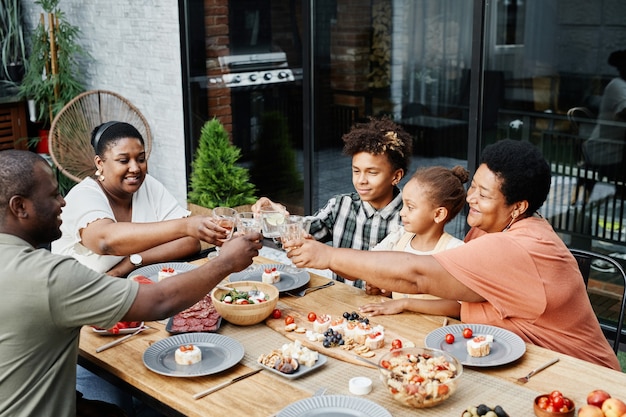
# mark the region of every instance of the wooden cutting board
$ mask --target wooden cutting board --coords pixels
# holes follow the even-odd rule
[[[280,333],[292,341],[298,341],[304,346],[330,357],[357,365],[375,368],[376,367],[354,357],[357,355],[354,349],[350,350],[346,350],[339,346],[335,346],[327,348],[323,346],[321,341],[312,341],[307,338],[306,333],[299,333],[295,331],[287,331],[285,324],[285,317],[289,315],[293,317],[297,326],[306,330],[313,330],[313,323],[309,322],[307,318],[309,311],[302,311],[287,305],[279,301],[277,307],[281,310],[282,314],[281,318],[277,319],[269,318],[265,322],[267,326]],[[384,354],[390,351],[391,347],[391,342],[395,339],[401,340],[404,347],[415,345],[407,339],[385,329],[385,344],[383,348],[373,350],[375,355],[366,359],[372,362],[377,363]],[[315,311],[316,314],[330,314],[331,318],[343,316],[343,312],[336,312],[332,314],[320,311]],[[370,318],[370,325],[375,326],[377,325],[375,318]],[[281,348],[277,345],[275,349]]]

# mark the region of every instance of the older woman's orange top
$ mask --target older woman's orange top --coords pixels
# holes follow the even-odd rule
[[[519,335],[524,341],[618,370],[620,366],[616,356],[602,332],[592,307],[577,263],[568,249],[546,220],[535,216],[515,222],[507,232],[485,233],[477,229],[471,229],[465,239],[466,245],[431,255],[457,279],[487,300],[481,303],[461,302],[461,320],[466,323],[487,324],[504,328]]]

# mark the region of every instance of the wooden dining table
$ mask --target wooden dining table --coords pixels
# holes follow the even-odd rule
[[[289,379],[266,370],[230,385],[199,399],[194,399],[193,395],[260,367],[257,361],[259,356],[290,342],[286,336],[274,330],[264,322],[251,326],[238,326],[223,322],[217,333],[235,339],[244,346],[245,352],[243,359],[231,368],[212,375],[188,377],[176,377],[153,372],[143,364],[143,354],[152,344],[171,336],[166,330],[163,322],[148,322],[150,328],[112,348],[96,353],[97,348],[112,340],[97,333],[87,326],[81,329],[79,363],[96,374],[127,390],[147,404],[168,416],[203,416],[216,415],[269,417],[277,415],[281,410],[293,403],[311,397],[319,388],[326,388],[326,395],[357,396],[349,392],[349,379],[358,376],[368,377],[374,382],[371,393],[358,397],[375,402],[389,411],[394,416],[415,416],[416,411],[395,401],[381,381],[379,370],[364,363],[358,364],[333,357],[331,348],[325,348],[320,344],[317,350],[328,357],[327,362],[315,370],[296,379]],[[423,415],[440,416],[460,416],[467,407],[483,404],[493,407],[499,405],[511,416],[533,416],[533,400],[537,395],[557,390],[573,400],[577,408],[585,403],[587,394],[594,389],[602,389],[625,401],[626,374],[527,343],[524,355],[509,363],[491,367],[464,367],[456,392],[443,403],[422,411]],[[381,300],[380,296],[367,296],[363,290],[338,282],[334,286],[311,292],[301,297],[281,294],[277,307],[286,311],[309,311],[334,315],[356,311],[360,305]],[[371,317],[372,322],[384,326],[385,330],[419,346],[424,346],[426,336],[443,325],[444,317],[405,312],[401,314]],[[518,378],[554,358],[559,358],[558,362],[534,376],[525,384],[517,383]],[[329,279],[310,272],[309,287],[326,283]],[[255,264],[276,264],[271,259],[256,257]],[[455,320],[447,319],[447,323],[459,323]]]

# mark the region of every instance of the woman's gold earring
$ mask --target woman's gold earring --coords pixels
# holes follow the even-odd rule
[[[98,169],[95,173],[95,174],[97,178],[100,182],[103,182],[105,178],[102,173],[100,169]]]

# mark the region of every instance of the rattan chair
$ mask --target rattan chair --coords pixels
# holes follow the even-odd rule
[[[607,337],[613,341],[613,348],[616,353],[618,352],[621,340],[626,337],[623,333],[624,319],[624,315],[626,311],[626,272],[622,264],[612,257],[597,253],[585,250],[571,248],[570,250],[576,259],[584,280],[586,287],[588,284],[590,273],[592,269],[598,269],[606,273],[616,273],[621,280],[622,290],[619,310],[616,322],[604,319],[599,319],[601,328]]]
[[[151,132],[147,121],[137,108],[125,98],[113,92],[102,90],[93,90],[82,93],[73,99],[57,114],[52,123],[49,135],[49,150],[52,160],[62,173],[74,181],[79,182],[86,177],[95,173],[94,150],[90,142],[93,129],[102,123],[113,120],[129,123],[136,127],[143,137],[145,143],[146,157],[150,154],[152,142]]]

